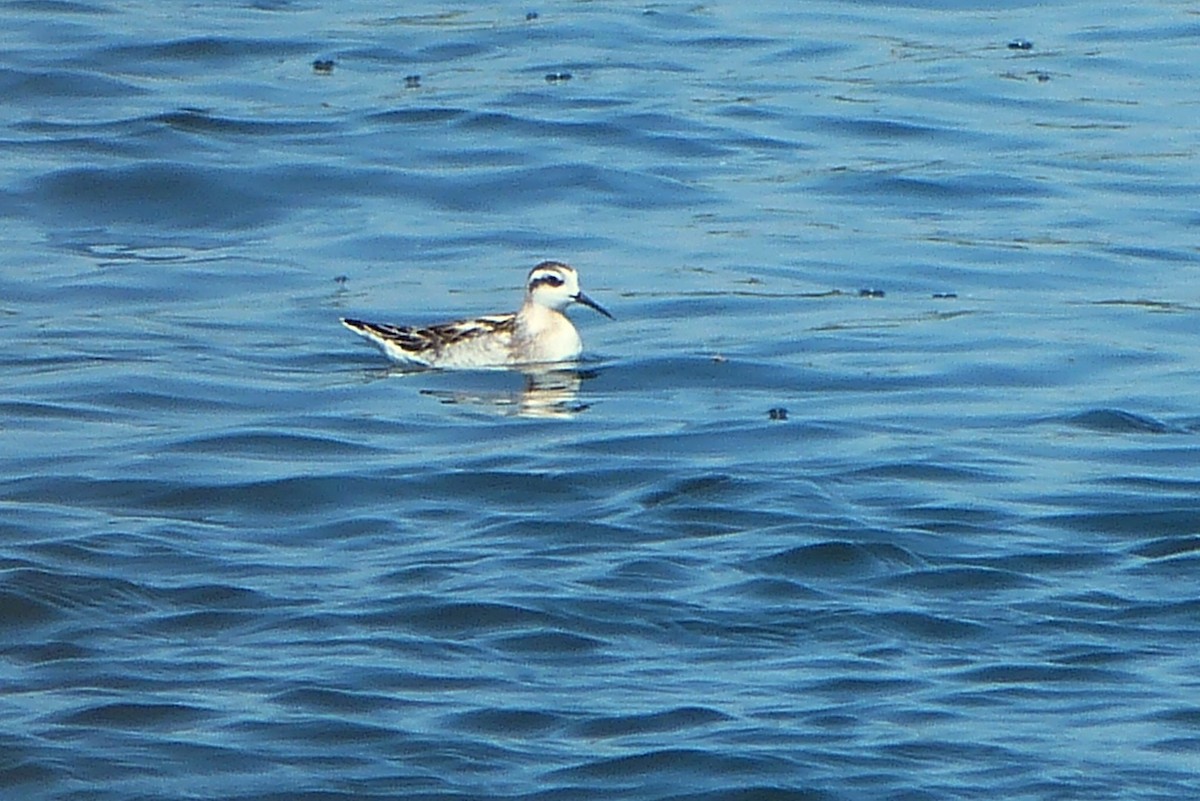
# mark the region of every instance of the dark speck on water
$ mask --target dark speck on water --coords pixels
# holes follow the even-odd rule
[[[546,12],[499,3],[24,1],[4,4],[0,284],[0,439],[0,799],[19,801],[503,799],[510,801],[1170,800],[1200,798],[1200,394],[1196,19],[1187,3],[738,2],[559,2]],[[529,265],[549,258],[579,267],[584,291],[618,318],[568,310],[586,346],[580,363],[507,370],[401,372],[338,321],[353,316],[417,326],[515,310]]]

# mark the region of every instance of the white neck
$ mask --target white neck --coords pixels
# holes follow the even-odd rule
[[[527,300],[518,313],[517,319],[518,325],[526,335],[535,336],[547,330],[557,327],[566,318],[561,312]]]

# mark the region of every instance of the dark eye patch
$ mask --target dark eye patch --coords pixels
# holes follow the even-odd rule
[[[530,283],[529,288],[531,290],[541,285],[547,285],[553,287],[558,287],[563,285],[564,281],[560,276],[553,274],[546,274],[533,278]]]

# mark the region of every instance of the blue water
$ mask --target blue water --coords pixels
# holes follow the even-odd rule
[[[1200,796],[1200,249],[1197,14],[1186,2],[979,5],[948,2],[430,4],[177,3],[32,0],[3,4],[0,298],[0,796],[6,799],[596,799],[756,801],[791,799],[1180,799]],[[588,293],[618,318],[574,311],[589,354],[578,370],[542,376],[503,372],[401,374],[336,322],[341,315],[419,323],[515,309],[527,268],[547,257],[574,263]]]

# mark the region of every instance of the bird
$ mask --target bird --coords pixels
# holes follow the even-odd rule
[[[372,342],[392,361],[410,369],[468,369],[568,362],[577,360],[582,351],[582,341],[576,329],[563,311],[575,302],[613,319],[611,314],[581,291],[578,274],[573,267],[558,261],[543,261],[531,269],[526,280],[524,302],[516,313],[488,315],[422,327],[368,322],[351,318],[340,319],[344,326]]]

